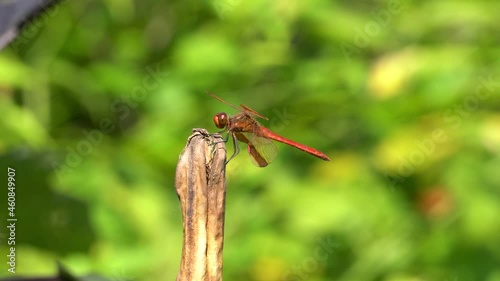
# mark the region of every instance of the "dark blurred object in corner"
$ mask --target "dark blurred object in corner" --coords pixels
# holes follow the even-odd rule
[[[54,0],[0,0],[0,50],[4,48],[12,41],[13,41],[25,24],[29,22],[42,12],[53,5],[62,1]]]

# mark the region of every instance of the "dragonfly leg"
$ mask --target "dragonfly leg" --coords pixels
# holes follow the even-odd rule
[[[231,159],[235,157],[240,151],[239,146],[237,142],[236,138],[233,134],[232,136],[232,140],[234,149],[234,151],[232,155],[225,163],[225,165],[227,165]],[[228,138],[226,138],[226,143],[228,140]],[[229,137],[229,134],[226,136]]]
[[[238,153],[239,155],[240,149],[237,140],[235,136],[229,133],[227,133],[223,140],[223,142],[227,143],[229,140],[230,135],[232,135],[232,139],[234,150],[233,154],[232,155],[225,163],[225,165],[227,165],[231,159],[235,157]],[[217,133],[216,134],[220,134],[224,132],[226,132],[226,130],[222,131]],[[214,142],[210,144],[216,146],[214,145],[220,142],[218,142]],[[211,152],[214,154],[215,153],[215,149]],[[216,135],[215,134],[211,134],[214,135]]]
[[[215,133],[209,134],[211,136],[217,135],[221,135],[223,133],[227,131],[225,130]],[[227,143],[227,142],[229,138],[229,133],[227,133],[223,140],[223,142]],[[211,144],[213,145],[218,143],[220,142],[212,142]]]
[[[213,141],[213,139],[211,139],[210,144],[210,145],[215,147],[215,145],[222,142],[227,143],[229,136],[229,134],[227,134],[222,141]],[[220,132],[211,134],[208,135],[212,136],[219,135],[225,131]]]
[[[222,142],[226,143],[228,141],[229,135],[228,133],[223,140],[222,138],[222,141],[214,141],[213,138],[210,138],[210,142],[209,144],[212,148],[212,158],[216,157],[215,156],[216,149],[215,148],[217,144]],[[221,131],[221,132],[209,134],[211,136],[219,135],[219,137],[221,133],[225,132],[226,131]]]

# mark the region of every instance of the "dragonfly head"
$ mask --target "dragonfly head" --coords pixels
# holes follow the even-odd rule
[[[216,127],[220,129],[225,128],[228,124],[228,117],[226,113],[217,113],[213,118],[214,123]]]

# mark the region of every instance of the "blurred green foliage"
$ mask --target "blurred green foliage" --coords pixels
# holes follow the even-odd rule
[[[339,280],[348,281],[371,280],[401,281],[420,280],[500,280],[500,23],[498,16],[500,1],[269,1],[213,0],[202,3],[197,1],[67,1],[45,13],[0,54],[0,150],[2,186],[7,180],[6,166],[16,168],[17,194],[17,273],[23,275],[55,275],[57,259],[76,274],[100,273],[114,280],[174,280],[180,262],[182,227],[179,203],[173,186],[176,162],[193,127],[201,127],[217,132],[211,119],[216,112],[235,111],[204,94],[206,89],[235,104],[243,103],[271,118],[265,125],[287,137],[322,150],[333,159],[327,163],[279,143],[280,156],[264,170],[253,166],[244,151],[228,165],[224,280]],[[5,223],[7,191],[1,191],[1,223]],[[0,250],[7,253],[4,228]],[[11,276],[4,268],[0,276]]]

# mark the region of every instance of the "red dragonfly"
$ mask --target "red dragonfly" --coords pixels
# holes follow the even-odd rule
[[[301,150],[326,161],[330,161],[329,157],[325,154],[315,149],[288,139],[281,136],[273,132],[269,129],[259,124],[255,118],[258,117],[267,120],[269,119],[248,107],[242,104],[238,107],[227,102],[211,93],[205,92],[209,95],[223,103],[229,105],[240,112],[230,117],[224,112],[216,114],[213,118],[215,126],[220,129],[225,129],[221,132],[226,132],[231,135],[234,147],[234,153],[227,162],[229,162],[233,157],[239,153],[239,148],[237,140],[247,144],[247,148],[251,159],[254,164],[259,167],[264,167],[271,163],[275,158],[277,154],[277,148],[272,140],[286,144]]]

